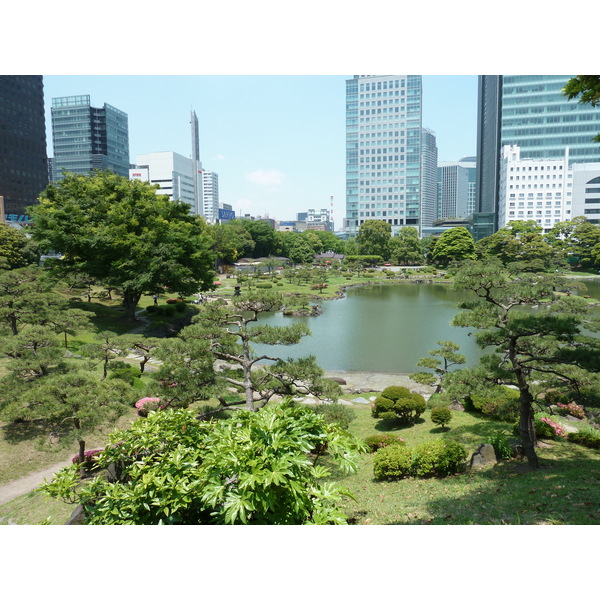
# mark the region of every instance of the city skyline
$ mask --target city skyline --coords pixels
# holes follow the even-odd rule
[[[247,75],[201,76],[87,75],[44,76],[48,156],[53,157],[50,111],[52,98],[89,93],[93,105],[107,103],[127,113],[129,119],[130,161],[135,164],[137,155],[150,152],[171,151],[190,158],[192,151],[190,111],[195,110],[199,121],[200,159],[205,169],[219,174],[220,201],[232,205],[237,215],[268,216],[281,220],[294,220],[297,213],[310,209],[330,208],[330,197],[333,196],[333,216],[337,229],[341,228],[345,212],[345,81],[353,75]],[[436,133],[439,160],[455,161],[475,154],[476,141],[477,75],[424,75],[423,80],[423,126]]]

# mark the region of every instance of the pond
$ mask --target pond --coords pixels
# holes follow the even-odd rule
[[[420,357],[428,356],[429,351],[438,347],[436,341],[451,340],[460,345],[460,352],[466,356],[468,366],[476,364],[481,351],[477,347],[469,329],[450,326],[451,320],[458,311],[457,304],[469,296],[455,290],[448,284],[399,284],[350,288],[344,298],[322,302],[323,313],[317,317],[285,317],[280,314],[264,316],[260,321],[275,325],[285,325],[295,321],[307,323],[311,330],[311,336],[304,338],[298,345],[290,347],[277,347],[255,346],[256,351],[274,356],[298,358],[312,354],[323,369],[328,370],[410,373],[420,370],[416,365]]]

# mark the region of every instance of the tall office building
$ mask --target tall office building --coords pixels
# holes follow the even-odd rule
[[[498,212],[501,149],[505,146],[519,146],[520,158],[540,160],[551,159],[561,160],[568,148],[569,164],[598,162],[600,158],[600,145],[591,139],[600,131],[600,109],[568,99],[561,92],[571,75],[504,75],[504,76],[479,76],[478,129],[478,154],[477,207],[480,212]]]
[[[48,185],[48,178],[43,87],[43,79],[41,75],[22,76],[18,75],[2,75],[0,79],[0,194],[4,199],[5,221],[21,221],[26,220],[25,212],[27,207],[36,203],[40,192]]]
[[[421,155],[422,165],[421,194],[421,205],[420,209],[421,217],[421,227],[431,227],[437,216],[437,191],[438,193],[437,176],[438,152],[434,131],[424,128],[422,130],[422,151]]]
[[[437,202],[437,217],[443,219],[450,218],[464,218],[470,216],[475,210],[476,168],[476,157],[466,157],[456,162],[439,162],[437,172],[438,195]]]
[[[196,214],[196,190],[198,186],[194,181],[193,160],[173,152],[154,152],[137,156],[136,166],[128,171],[129,179],[134,180],[146,181],[154,185],[158,185],[157,194],[168,196],[170,200],[178,200],[190,204],[191,214]]]
[[[129,160],[128,117],[126,113],[106,103],[100,108],[91,107],[89,95],[53,98],[51,111],[54,155],[52,163],[52,181],[61,181],[64,171],[86,175],[94,169],[108,170],[128,178],[130,165]]]
[[[348,233],[356,233],[366,220],[375,219],[384,220],[390,224],[394,233],[407,224],[421,229],[420,207],[421,203],[422,97],[421,76],[403,75],[357,75],[346,81],[346,217],[343,226]]]

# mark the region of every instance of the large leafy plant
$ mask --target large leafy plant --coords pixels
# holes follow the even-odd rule
[[[113,433],[104,452],[98,459],[99,466],[110,467],[112,482],[101,476],[84,485],[78,484],[76,471],[71,466],[59,472],[53,481],[41,486],[49,495],[83,505],[88,524],[342,524],[347,518],[336,506],[347,492],[337,484],[322,481],[330,474],[330,469],[317,464],[317,459],[326,450],[337,467],[346,472],[355,472],[357,454],[364,445],[335,424],[327,424],[323,418],[304,407],[289,401],[254,412],[239,411],[226,421],[199,421],[189,409],[159,411],[133,423],[130,429]]]

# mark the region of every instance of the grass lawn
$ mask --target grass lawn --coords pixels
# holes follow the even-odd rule
[[[69,518],[74,510],[75,506],[63,502],[47,496],[40,492],[33,491],[0,506],[0,524],[29,525],[36,525],[40,524],[57,525],[64,524]]]
[[[351,491],[356,500],[346,500],[344,510],[353,522],[362,524],[600,524],[600,453],[565,441],[552,441],[537,451],[543,467],[538,471],[529,471],[525,461],[515,460],[445,478],[407,479],[396,481],[376,481],[373,476],[373,454],[361,456],[359,472],[354,475],[333,477]],[[469,457],[491,432],[500,431],[509,432],[511,426],[467,413],[454,412],[449,431],[445,431],[431,422],[428,410],[418,423],[411,427],[393,430],[381,428],[378,421],[371,417],[369,407],[355,407],[357,418],[350,424],[350,431],[361,438],[378,432],[389,431],[400,436],[411,446],[433,437],[440,437],[457,441],[465,446]]]

